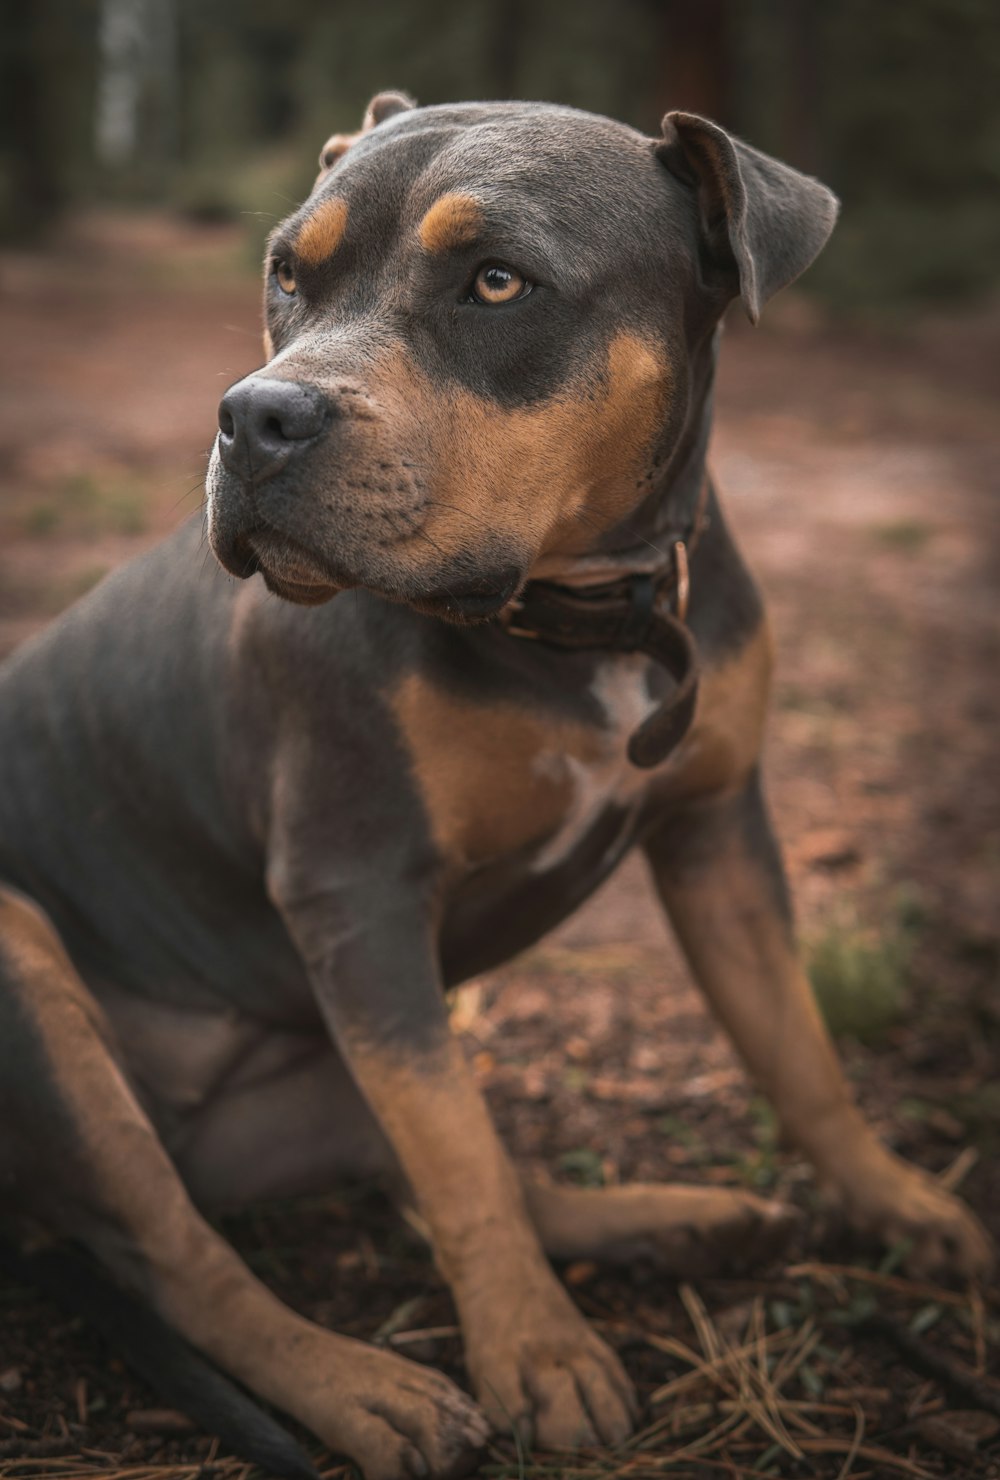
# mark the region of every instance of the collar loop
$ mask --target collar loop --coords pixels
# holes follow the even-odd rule
[[[628,756],[635,766],[646,768],[659,764],[685,736],[693,719],[698,689],[699,665],[693,638],[684,621],[691,591],[687,543],[674,541],[672,566],[658,576],[650,573],[631,574],[614,581],[588,587],[569,587],[544,581],[531,581],[498,618],[510,636],[541,641],[552,646],[581,650],[601,649],[645,653],[662,667],[673,681],[673,686],[629,739]]]

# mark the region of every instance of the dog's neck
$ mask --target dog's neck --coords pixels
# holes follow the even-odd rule
[[[675,543],[695,544],[706,517],[707,449],[712,424],[714,380],[720,331],[718,327],[692,358],[690,408],[682,432],[664,468],[641,503],[611,529],[602,534],[587,551],[571,555],[555,552],[540,559],[532,570],[531,578],[574,587],[597,585],[632,574],[659,574],[672,566]]]

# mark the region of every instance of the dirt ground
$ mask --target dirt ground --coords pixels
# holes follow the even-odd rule
[[[723,354],[713,463],[732,521],[770,600],[779,660],[767,768],[808,957],[864,1109],[895,1148],[934,1171],[949,1172],[993,1232],[1000,1235],[1000,840],[997,402],[1000,313],[874,332],[835,327],[792,294],[756,332],[733,319]],[[615,1274],[578,1264],[565,1272],[576,1299],[619,1347],[646,1404],[643,1431],[628,1449],[564,1461],[527,1457],[523,1474],[597,1474],[1000,1477],[1000,1290],[945,1289],[904,1279],[897,1258],[847,1241],[798,1157],[776,1144],[773,1121],[709,1019],[666,933],[638,858],[553,937],[518,961],[457,993],[456,1016],[502,1130],[519,1157],[593,1185],[641,1177],[749,1185],[793,1198],[809,1215],[798,1246],[776,1267],[678,1292],[648,1267]],[[83,220],[45,255],[0,257],[0,656],[112,569],[197,509],[220,390],[258,361],[257,288],[245,246],[233,231],[106,217]],[[166,1433],[153,1396],[74,1319],[0,1277],[0,1476],[132,1476],[134,1480],[246,1477],[247,1468],[202,1437]],[[373,1189],[346,1189],[329,1199],[259,1209],[226,1223],[241,1251],[278,1292],[313,1318],[463,1374],[452,1308],[422,1246]],[[489,1472],[518,1474],[514,1450],[499,1444]]]

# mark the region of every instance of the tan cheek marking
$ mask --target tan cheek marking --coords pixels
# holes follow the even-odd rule
[[[265,360],[268,361],[274,356],[274,347],[272,338],[268,329],[266,327],[263,332],[263,344]]]
[[[470,488],[478,498],[480,518],[493,518],[513,502],[515,520],[523,520],[539,553],[555,548],[574,550],[592,546],[597,530],[612,526],[636,501],[636,482],[664,413],[667,367],[646,343],[630,335],[622,335],[610,344],[604,383],[593,392],[570,392],[540,406],[505,414],[472,396],[465,397],[461,425],[462,437],[455,451],[455,499],[459,503],[459,489]]]
[[[509,411],[471,393],[434,386],[401,354],[386,366],[379,392],[389,407],[398,409],[401,425],[412,424],[416,407],[428,466],[433,466],[436,508],[425,527],[444,549],[470,548],[487,528],[508,541],[512,555],[523,550],[525,560],[554,549],[571,553],[591,546],[598,530],[612,527],[637,501],[636,485],[670,404],[670,369],[660,353],[636,336],[622,334],[610,345],[604,381],[594,392],[571,391],[541,405]],[[426,549],[415,541],[395,548],[394,559],[417,570],[431,563]]]
[[[765,616],[753,636],[732,659],[703,673],[694,723],[691,731],[656,783],[659,794],[671,800],[685,799],[741,786],[759,758],[767,714],[773,658],[773,640],[769,623]]]
[[[458,866],[503,857],[534,843],[542,843],[558,830],[572,802],[572,786],[567,772],[537,764],[542,754],[566,753],[588,759],[600,749],[601,735],[510,704],[483,705],[461,700],[434,687],[418,674],[407,677],[393,696],[393,707],[411,753],[411,761],[426,807],[435,841],[444,858]]]
[[[622,333],[609,346],[605,387],[596,404],[588,401],[583,406],[580,422],[560,432],[573,454],[569,469],[579,496],[567,504],[566,517],[554,526],[544,550],[579,551],[593,544],[595,530],[610,528],[634,507],[640,494],[636,483],[645,474],[651,450],[666,421],[672,402],[672,378],[670,366],[660,349],[634,335]]]
[[[342,240],[348,216],[347,202],[340,198],[333,198],[322,203],[302,225],[295,242],[295,251],[299,258],[308,265],[316,267],[333,255]]]
[[[429,208],[418,228],[418,237],[425,250],[432,252],[441,252],[457,247],[471,244],[482,230],[483,220],[480,205],[473,197],[459,193],[449,193],[442,196]]]

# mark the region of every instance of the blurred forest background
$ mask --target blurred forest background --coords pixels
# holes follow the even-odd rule
[[[330,132],[354,127],[370,94],[387,86],[406,87],[425,104],[473,98],[544,98],[611,114],[650,132],[668,106],[700,111],[834,186],[845,202],[845,223],[809,283],[842,306],[886,310],[924,298],[971,297],[993,287],[1000,272],[1000,22],[994,0],[715,0],[513,0],[493,5],[460,0],[379,0],[368,5],[329,0],[34,0],[5,7],[0,74],[0,237],[34,235],[65,208],[93,199],[170,203],[202,220],[259,210],[275,193],[296,199],[308,188],[317,147]]]

